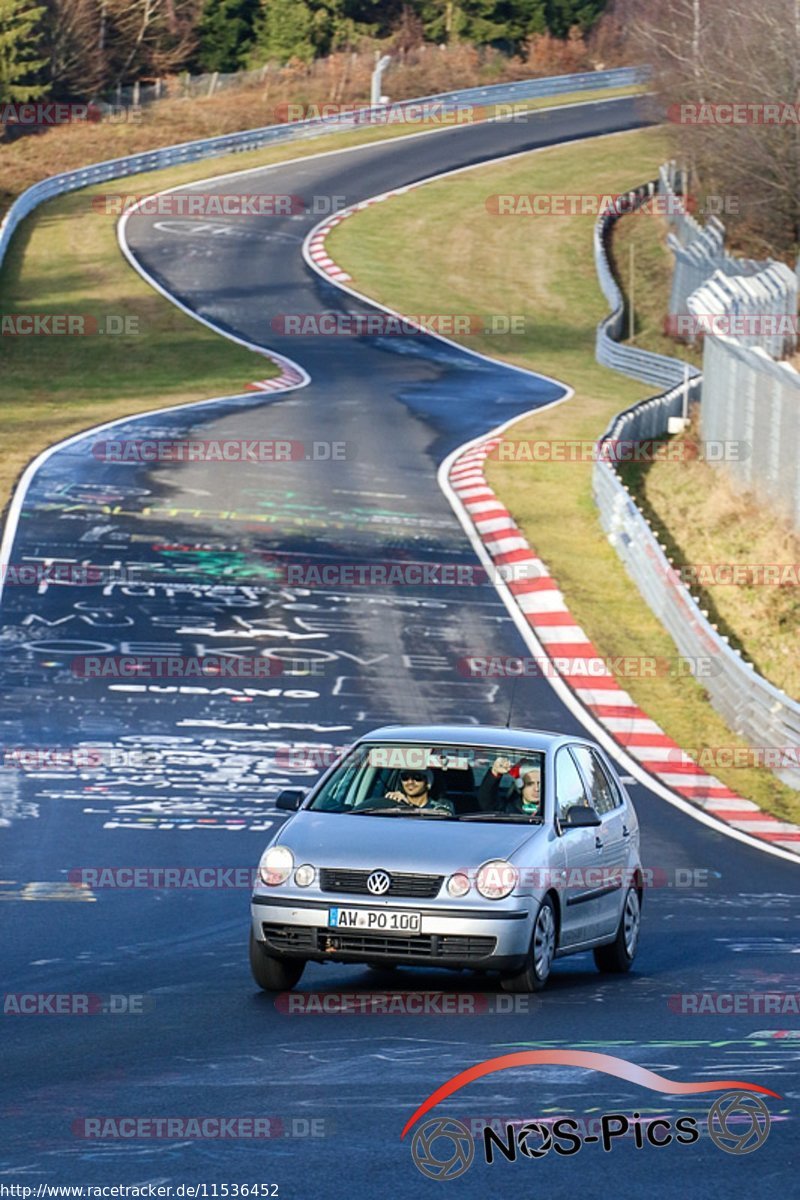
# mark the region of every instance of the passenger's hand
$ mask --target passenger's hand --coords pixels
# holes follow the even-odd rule
[[[509,772],[511,768],[511,763],[509,759],[505,757],[497,757],[492,765],[491,770],[492,774],[496,776],[501,776]]]

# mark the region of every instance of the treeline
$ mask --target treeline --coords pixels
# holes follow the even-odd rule
[[[87,100],[142,79],[163,79],[180,72],[229,72],[272,64],[307,63],[339,51],[362,50],[371,43],[401,55],[427,44],[491,47],[506,56],[524,54],[533,39],[581,41],[595,26],[608,0],[40,0],[0,0],[0,103],[45,97],[56,100]]]

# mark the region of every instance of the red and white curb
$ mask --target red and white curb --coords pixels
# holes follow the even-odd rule
[[[305,373],[291,364],[284,363],[279,375],[269,379],[251,382],[246,386],[246,390],[263,392],[267,393],[287,390],[301,386],[308,380]]]
[[[325,242],[332,229],[348,217],[398,194],[407,189],[398,189],[360,202],[335,214],[322,225],[315,228],[307,243],[307,254],[317,269],[337,282],[346,282],[351,280],[351,276],[344,271],[331,257],[325,248]]]
[[[600,652],[571,615],[563,595],[542,560],[534,552],[513,519],[486,481],[483,462],[502,439],[490,438],[454,459],[448,479],[486,551],[499,570],[525,619],[545,651],[552,668],[610,737],[648,772],[676,794],[705,810],[709,815],[748,835],[791,851],[800,852],[800,827],[773,817],[702,770],[634,701],[604,664]]]

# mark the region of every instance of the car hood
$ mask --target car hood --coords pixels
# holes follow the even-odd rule
[[[388,817],[306,811],[298,813],[285,825],[276,839],[276,844],[285,845],[294,853],[296,863],[309,862],[318,867],[347,867],[353,869],[383,869],[417,873],[446,874],[475,867],[492,858],[509,858],[526,842],[544,832],[542,826],[518,826],[510,823],[458,822],[430,818]]]

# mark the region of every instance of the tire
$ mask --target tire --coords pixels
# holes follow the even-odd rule
[[[265,991],[278,992],[292,989],[298,982],[302,975],[307,962],[302,959],[282,959],[269,954],[261,943],[257,941],[251,928],[249,946],[249,957],[253,980]]]
[[[641,905],[637,890],[633,887],[628,888],[615,941],[607,945],[595,948],[593,954],[596,966],[602,973],[625,973],[630,969],[635,957],[639,939],[641,919]]]
[[[552,898],[548,895],[544,897],[536,916],[527,963],[522,972],[501,978],[501,986],[505,991],[518,993],[535,992],[543,989],[548,980],[557,944],[557,918]]]

